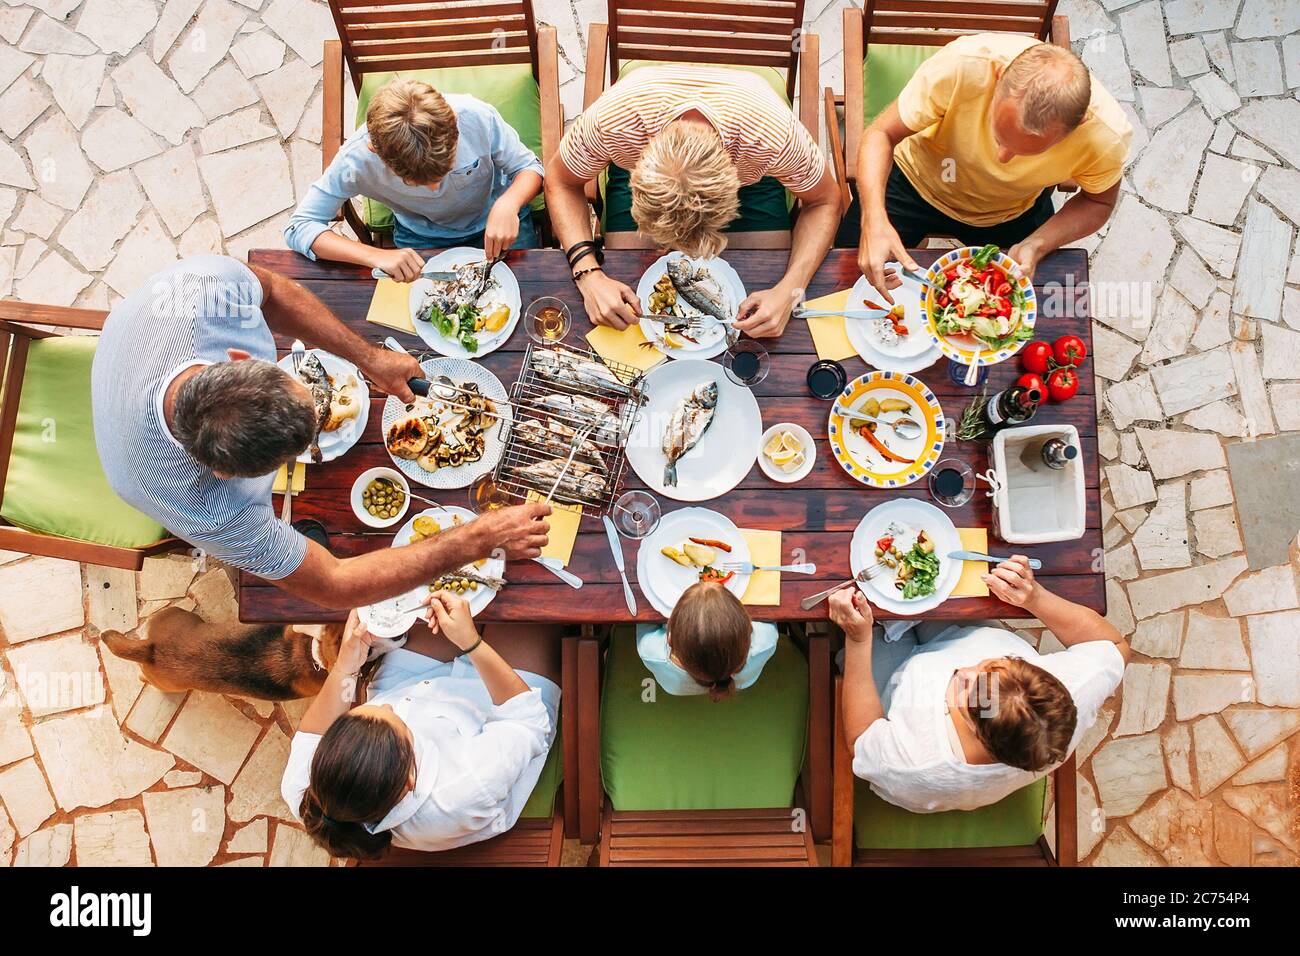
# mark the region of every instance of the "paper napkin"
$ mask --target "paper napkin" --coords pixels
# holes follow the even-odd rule
[[[846,328],[846,320],[841,316],[815,317],[806,320],[810,330],[819,359],[839,361],[857,355],[856,350],[848,339]],[[802,304],[806,309],[819,310],[845,310],[851,290],[847,289],[813,300],[809,300]]]
[[[548,517],[549,528],[548,543],[542,550],[541,556],[558,560],[567,566],[571,558],[584,509],[579,505],[572,505],[551,501],[552,514]],[[545,497],[535,492],[529,492],[528,501],[543,501]]]
[[[605,360],[630,366],[645,372],[657,365],[666,358],[665,354],[657,348],[640,348],[647,340],[639,325],[633,325],[620,332],[605,326],[593,326],[586,336],[588,342],[593,350]]]
[[[781,531],[743,529],[741,533],[748,544],[752,563],[758,566],[774,566],[782,564]],[[742,598],[742,604],[771,606],[780,605],[780,571],[756,571],[752,575]]]
[[[365,321],[399,331],[416,334],[409,308],[409,295],[411,283],[402,283],[389,278],[382,278],[377,281]]]
[[[300,461],[294,461],[293,466],[292,493],[297,494],[304,491],[306,464]],[[272,494],[285,494],[288,479],[287,465],[282,465],[277,473],[273,483]]]
[[[973,561],[964,561],[961,576],[952,594],[953,597],[984,597],[989,595],[989,589],[980,576],[988,572],[989,562]],[[986,528],[958,528],[962,550],[971,551],[988,554],[988,533]]]

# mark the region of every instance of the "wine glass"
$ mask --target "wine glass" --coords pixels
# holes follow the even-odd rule
[[[737,342],[724,353],[723,361],[724,371],[729,379],[739,385],[753,388],[765,379],[770,369],[770,360],[768,352],[757,342],[751,339],[746,339]]]
[[[973,469],[964,461],[954,458],[939,460],[930,472],[928,482],[932,497],[941,505],[948,508],[957,508],[967,503],[974,495],[975,485]]]
[[[624,492],[615,502],[613,519],[616,527],[623,536],[633,539],[641,539],[651,534],[657,527],[662,515],[661,508],[656,498],[648,492],[637,490]]]
[[[480,515],[514,504],[513,496],[495,482],[494,477],[490,473],[481,476],[474,480],[469,488],[469,496],[470,508],[475,514]]]
[[[525,311],[525,325],[528,336],[533,341],[542,345],[552,344],[565,338],[572,325],[571,311],[563,300],[550,296],[544,296],[532,301]]]

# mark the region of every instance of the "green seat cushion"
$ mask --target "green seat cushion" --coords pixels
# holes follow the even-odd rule
[[[538,780],[521,813],[521,818],[549,818],[553,816],[556,794],[563,780],[563,757],[562,734],[558,729]]]
[[[616,810],[730,809],[792,806],[794,789],[803,761],[808,719],[808,667],[805,658],[786,636],[780,637],[774,654],[756,684],[726,700],[714,703],[706,696],[672,696],[659,689],[638,656],[631,628],[617,628],[609,643],[601,699],[601,763],[604,788]]]
[[[168,536],[162,526],[122,501],[111,489],[99,461],[94,438],[91,399],[91,370],[97,338],[90,336],[59,336],[32,340],[23,377],[12,450],[0,513],[9,523],[36,532],[117,547],[136,548],[154,544]]]
[[[356,125],[364,125],[367,108],[374,93],[398,76],[414,78],[429,84],[442,93],[468,94],[494,106],[519,135],[522,142],[538,156],[542,157],[540,102],[540,90],[529,63],[452,67],[365,74],[357,102]],[[393,228],[394,218],[391,210],[382,204],[367,198],[365,202],[365,223],[374,230],[389,230]],[[540,193],[533,204],[535,209],[542,209],[542,197]]]
[[[758,182],[741,188],[739,192],[740,216],[726,227],[725,232],[785,231],[791,228],[790,212],[793,206],[793,198],[776,179],[767,176]],[[636,232],[637,226],[631,214],[630,172],[611,164],[601,178],[602,206],[602,224],[605,232]],[[777,68],[756,66],[734,66],[729,68],[753,73],[768,82],[783,101],[789,103],[784,75]],[[646,60],[631,60],[624,63],[619,72],[620,79],[641,66],[666,64]],[[684,64],[688,65],[713,66],[717,64]]]
[[[975,811],[948,811],[926,814],[912,813],[885,801],[872,792],[866,781],[855,778],[854,835],[856,847],[874,849],[942,849],[1029,845],[1036,842],[1043,833],[1043,815],[1047,782],[1045,777],[993,804]]]
[[[938,52],[943,47],[903,44],[872,44],[867,48],[863,64],[864,98],[864,121],[868,125],[895,100],[920,65]]]

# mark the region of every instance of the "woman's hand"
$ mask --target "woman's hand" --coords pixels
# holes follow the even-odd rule
[[[1041,591],[1041,586],[1035,580],[1026,556],[1016,555],[998,565],[982,577],[993,595],[1005,603],[1019,607],[1026,607]]]
[[[520,227],[519,207],[510,202],[503,196],[494,203],[487,218],[484,236],[485,255],[488,260],[492,260],[509,249],[517,239]]]
[[[790,319],[792,310],[799,297],[779,285],[773,288],[752,293],[739,306],[735,328],[754,338],[775,338],[781,335]]]
[[[371,263],[372,267],[380,269],[398,282],[411,282],[418,278],[425,262],[418,252],[409,248],[399,248],[397,249],[373,249]]]
[[[458,648],[463,651],[474,645],[480,638],[467,602],[459,596],[446,591],[437,591],[431,597],[428,615],[426,619],[432,632],[442,634]]]
[[[577,283],[583,298],[585,311],[593,324],[607,326],[620,332],[638,321],[640,303],[634,290],[625,284],[609,277],[603,272],[585,274]],[[580,268],[587,267],[585,263],[580,263]]]
[[[344,630],[334,669],[343,673],[355,675],[367,661],[370,648],[375,639],[368,631],[365,625],[360,621],[357,610],[353,609],[349,614]]]
[[[856,586],[844,588],[832,594],[828,601],[828,613],[830,620],[844,631],[848,640],[859,642],[870,642],[874,617],[869,603]]]

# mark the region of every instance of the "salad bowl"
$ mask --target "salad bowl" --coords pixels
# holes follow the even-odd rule
[[[1012,357],[1032,338],[1036,320],[1037,302],[1032,282],[1022,272],[1018,264],[994,245],[966,247],[953,250],[936,260],[927,272],[927,278],[934,286],[924,285],[919,293],[928,335],[944,356],[960,364],[986,366],[993,365]]]

